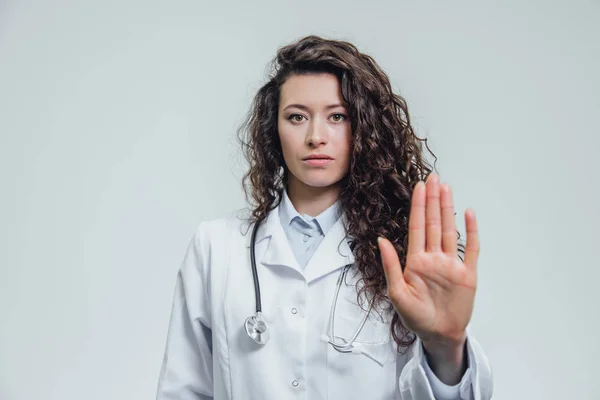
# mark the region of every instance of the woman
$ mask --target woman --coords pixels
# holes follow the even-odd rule
[[[158,388],[158,400],[177,399],[490,399],[492,394],[492,370],[480,346],[467,331],[474,300],[479,246],[476,220],[472,209],[465,213],[467,236],[466,249],[459,242],[450,187],[442,183],[424,159],[422,142],[412,130],[405,101],[393,92],[388,78],[370,56],[361,53],[350,43],[309,36],[278,50],[270,79],[257,93],[250,113],[239,134],[250,168],[242,182],[254,203],[247,215],[225,217],[201,223],[192,239],[178,275],[165,355]],[[256,258],[256,280],[250,262]]]

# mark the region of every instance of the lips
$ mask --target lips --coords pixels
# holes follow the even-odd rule
[[[305,158],[303,159],[306,160],[332,160],[333,158],[329,156],[320,154],[318,155],[312,155]]]
[[[332,158],[328,156],[309,156],[309,157],[303,160],[303,163],[311,167],[323,168],[329,165],[333,162],[333,158]]]

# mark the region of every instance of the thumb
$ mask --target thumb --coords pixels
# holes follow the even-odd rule
[[[383,267],[387,283],[389,298],[395,303],[399,302],[406,292],[406,282],[405,282],[401,265],[398,255],[393,245],[389,240],[379,236],[378,241],[378,245],[380,250]]]

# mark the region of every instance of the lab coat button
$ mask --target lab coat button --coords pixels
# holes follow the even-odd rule
[[[309,236],[308,235],[304,235],[303,240],[305,242],[307,242],[309,238]]]
[[[292,308],[291,310],[292,314],[297,314],[297,309],[296,308]]]
[[[293,386],[296,387],[298,386],[298,381],[294,380],[292,383]]]

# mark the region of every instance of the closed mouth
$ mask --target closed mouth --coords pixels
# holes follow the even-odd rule
[[[310,156],[303,159],[306,160],[332,160],[334,159],[328,156],[322,155],[324,156],[318,155],[320,156]]]

